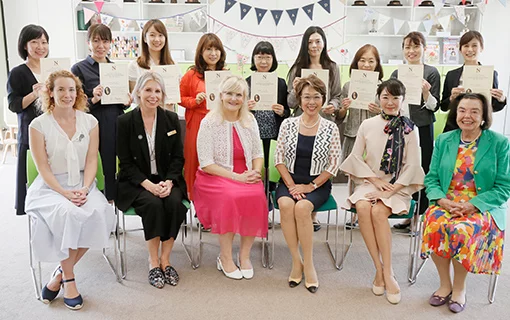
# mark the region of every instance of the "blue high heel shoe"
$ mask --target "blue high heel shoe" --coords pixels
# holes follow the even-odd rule
[[[80,293],[77,297],[73,298],[65,298],[64,296],[64,302],[65,306],[72,310],[78,310],[82,308],[83,306],[83,299]],[[73,278],[71,279],[63,280],[63,283],[73,282],[76,280]]]
[[[52,302],[58,295],[60,291],[60,286],[58,290],[54,291],[50,290],[47,286],[47,283],[43,288],[41,292],[41,301],[46,304],[48,304]],[[52,275],[53,279],[58,273],[62,273],[62,270],[60,264],[54,271]],[[59,282],[62,283],[62,282],[63,281]]]

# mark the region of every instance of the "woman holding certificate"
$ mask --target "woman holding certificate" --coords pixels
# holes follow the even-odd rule
[[[197,170],[199,166],[199,162],[196,148],[198,131],[202,120],[208,112],[206,99],[205,76],[204,74],[206,70],[223,70],[225,65],[226,54],[221,41],[215,34],[207,33],[202,36],[197,46],[195,57],[195,65],[191,66],[181,80],[180,86],[181,104],[185,109],[186,131],[184,145],[186,146],[184,152],[185,159],[184,174],[187,185],[188,195],[191,201],[194,199],[193,194],[193,188]]]
[[[330,196],[332,185],[330,178],[337,173],[340,162],[340,137],[338,128],[334,123],[323,118],[319,113],[325,101],[326,95],[326,86],[318,77],[312,75],[299,79],[295,84],[296,93],[303,111],[302,116],[285,119],[281,126],[275,154],[275,165],[281,175],[281,179],[276,191],[276,196],[280,210],[282,230],[292,258],[292,268],[288,281],[290,288],[300,285],[304,272],[306,289],[312,293],[318,291],[319,283],[313,260],[313,235],[312,212],[326,202]],[[303,255],[302,259],[299,249],[300,244]]]
[[[383,295],[386,291],[386,298],[390,303],[395,304],[399,303],[401,298],[400,288],[393,272],[391,251],[391,231],[387,218],[392,214],[406,214],[410,208],[411,195],[423,187],[424,174],[420,164],[418,133],[414,129],[414,125],[410,119],[400,114],[405,94],[405,87],[399,80],[391,79],[380,84],[377,91],[382,111],[381,115],[365,120],[359,128],[356,140],[352,151],[339,168],[349,175],[355,186],[354,191],[347,200],[348,208],[355,206],[358,216],[358,221],[362,235],[377,272],[372,284],[372,292],[376,295]]]
[[[484,48],[484,41],[482,35],[476,31],[470,31],[461,36],[459,44],[460,51],[464,59],[464,65],[461,67],[448,72],[445,79],[441,101],[441,110],[448,111],[450,103],[461,93],[466,92],[463,76],[464,66],[477,66],[482,64],[479,61],[479,57]],[[507,101],[503,90],[498,89],[498,73],[494,69],[492,83],[492,87],[490,90],[490,94],[492,102],[492,110],[495,112],[501,111],[506,105]],[[455,124],[447,122],[443,132],[451,131],[455,128]]]
[[[105,91],[103,87],[100,83],[100,63],[113,63],[109,60],[108,55],[111,46],[112,36],[111,30],[105,24],[94,24],[88,30],[88,43],[91,54],[85,59],[75,64],[71,69],[74,74],[79,77],[82,83],[84,91],[88,98],[88,102],[89,112],[98,120],[100,136],[99,141],[99,150],[102,162],[105,179],[105,196],[109,201],[113,201],[116,193],[116,185],[115,181],[116,169],[116,133],[117,117],[122,114],[124,109],[131,104],[129,93],[126,90],[126,104],[103,104],[101,100]]]
[[[267,216],[268,208],[260,173],[263,165],[263,154],[257,122],[248,109],[248,87],[245,80],[237,76],[228,76],[219,84],[220,96],[220,105],[214,107],[201,122],[197,140],[197,148],[200,168],[197,172],[194,190],[196,212],[201,223],[213,233],[219,234],[220,254],[217,259],[217,268],[227,277],[233,279],[252,279],[254,272],[250,259],[251,248],[255,237],[266,237],[268,223]],[[235,234],[242,236],[238,259],[238,267],[232,258],[232,245]]]
[[[26,170],[26,155],[29,148],[29,141],[28,128],[33,119],[37,117],[40,113],[36,105],[39,94],[44,87],[44,83],[39,83],[41,71],[40,59],[48,57],[49,47],[49,37],[46,31],[43,27],[31,24],[26,26],[21,30],[18,41],[18,54],[25,62],[14,68],[10,71],[7,82],[8,104],[8,109],[18,114],[18,152],[16,182],[16,192],[15,207],[17,215],[25,215],[26,184],[27,183]]]

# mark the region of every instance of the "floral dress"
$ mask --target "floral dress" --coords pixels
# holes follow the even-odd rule
[[[499,274],[503,257],[504,231],[499,229],[489,212],[483,213],[479,212],[458,218],[452,218],[449,212],[437,205],[430,205],[425,215],[421,258],[425,259],[432,253],[444,258],[457,260],[467,271],[477,274]],[[473,173],[478,140],[468,143],[460,142],[453,177],[447,193],[447,199],[457,202],[464,202],[468,201],[477,195]]]

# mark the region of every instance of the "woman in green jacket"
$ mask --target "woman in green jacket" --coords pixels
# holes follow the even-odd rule
[[[457,125],[456,130],[440,135],[436,141],[429,172],[425,179],[426,191],[430,204],[425,217],[421,257],[425,259],[430,255],[436,266],[440,280],[440,287],[429,299],[430,305],[439,306],[448,303],[449,309],[456,313],[463,311],[466,303],[466,278],[468,272],[479,274],[499,274],[502,260],[507,201],[510,197],[510,143],[506,137],[488,129],[492,121],[492,110],[485,97],[480,94],[462,94],[452,101],[448,122]],[[450,265],[453,265],[454,274],[453,283],[450,277]]]

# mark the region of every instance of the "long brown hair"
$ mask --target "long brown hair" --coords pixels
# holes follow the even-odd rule
[[[195,58],[195,64],[189,68],[196,71],[203,77],[204,73],[208,67],[202,55],[207,48],[214,47],[221,51],[221,55],[219,60],[216,64],[216,70],[223,70],[225,65],[226,55],[223,45],[219,37],[214,34],[210,33],[205,33],[200,39],[196,49]]]
[[[142,32],[141,51],[141,55],[137,59],[137,63],[141,68],[146,69],[150,69],[150,57],[149,48],[147,42],[147,34],[150,28],[154,26],[154,29],[158,32],[164,35],[165,39],[165,43],[163,47],[160,52],[160,58],[159,65],[171,65],[175,64],[170,54],[169,46],[168,42],[168,34],[165,25],[158,19],[151,19],[145,23]]]
[[[356,53],[353,59],[349,69],[349,75],[350,75],[353,69],[359,69],[358,67],[358,63],[365,52],[371,50],[374,55],[376,59],[377,64],[374,71],[379,72],[379,77],[378,75],[379,80],[382,80],[383,76],[383,69],[381,63],[380,56],[376,47],[370,44],[366,44],[360,48]]]
[[[39,101],[39,106],[42,111],[51,113],[55,107],[55,103],[54,98],[50,96],[50,92],[54,91],[55,85],[55,81],[59,78],[69,78],[73,79],[75,83],[76,93],[76,100],[73,109],[81,111],[87,111],[87,97],[82,87],[82,84],[79,78],[69,71],[65,70],[60,70],[54,72],[49,75],[45,83],[47,90],[41,90],[41,94]]]

